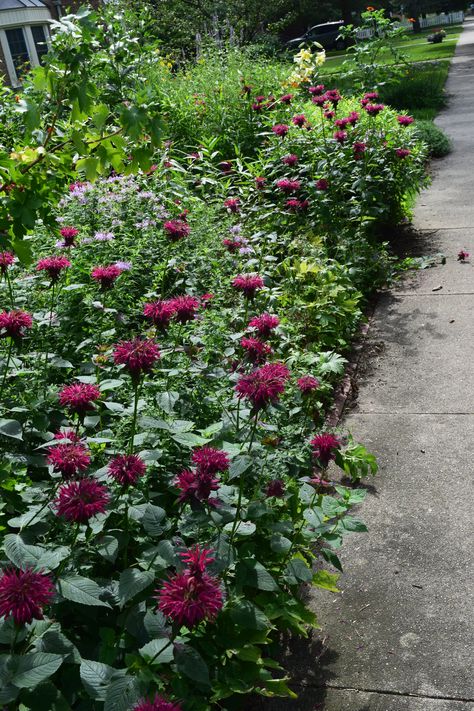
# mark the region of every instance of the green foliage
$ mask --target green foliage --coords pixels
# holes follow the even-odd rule
[[[405,55],[399,44],[406,31],[403,27],[395,27],[391,20],[385,16],[385,10],[373,10],[361,13],[361,22],[359,26],[347,25],[341,29],[341,35],[351,44],[347,50],[348,58],[342,65],[341,74],[344,81],[356,91],[372,91],[399,77],[402,66],[408,64]],[[363,39],[358,39],[358,34],[361,30],[369,32],[369,36]]]
[[[342,142],[333,136],[338,126],[310,101],[305,82],[288,87],[288,66],[278,68],[248,52],[209,52],[194,69],[172,74],[162,54],[144,52],[145,26],[132,33],[128,18],[111,5],[105,26],[92,27],[89,15],[61,22],[47,66],[33,77],[19,101],[6,101],[5,164],[20,182],[2,206],[17,252],[37,260],[59,251],[71,264],[54,280],[22,259],[0,270],[0,294],[6,310],[29,310],[33,323],[18,335],[0,330],[0,412],[1,566],[49,575],[55,596],[24,624],[14,625],[1,584],[0,702],[30,711],[130,711],[139,699],[159,693],[177,701],[184,711],[237,708],[244,694],[295,697],[273,650],[282,633],[306,634],[318,621],[299,596],[302,583],[336,594],[343,538],[367,530],[353,510],[363,501],[365,489],[340,485],[376,473],[374,456],[342,432],[326,432],[325,419],[368,293],[388,275],[386,249],[374,237],[376,228],[402,217],[406,197],[423,186],[425,150],[412,127],[402,127],[388,107],[378,116],[367,116],[356,99],[340,99],[336,117],[358,111]],[[216,611],[192,622],[157,604],[167,582],[174,581],[187,602],[206,580],[213,594],[200,602]],[[110,501],[93,515],[65,516],[59,506],[73,480],[105,488]],[[160,357],[153,366],[133,375],[113,357],[118,344],[138,336],[159,343]],[[264,361],[289,370],[261,406],[236,392]],[[173,314],[168,324],[153,323],[143,316],[146,303],[192,296],[195,310],[188,319]],[[90,461],[72,480],[51,455],[78,437]],[[58,394],[69,383],[98,386],[101,396],[83,411],[68,408]],[[116,454],[137,455],[146,471],[129,485],[113,478],[109,466]],[[264,284],[247,299],[232,284],[237,274],[257,273]],[[226,460],[206,478],[197,461],[204,445]],[[249,320],[263,313],[277,314],[280,322],[267,334],[258,332]],[[99,283],[93,268],[112,265],[119,269],[112,284]],[[321,433],[332,443],[325,459],[310,440]],[[182,554],[211,550],[211,560],[191,565]],[[278,181],[295,179],[296,208]],[[76,227],[73,246],[60,240],[60,226]],[[243,339],[250,336],[263,351],[252,358]],[[186,235],[170,239],[169,222],[178,221]],[[202,480],[200,489],[185,488],[183,476]],[[17,202],[26,193],[31,226]],[[263,108],[252,109],[259,92],[266,94]],[[283,138],[271,130],[276,124],[289,127]],[[33,127],[54,127],[48,140]],[[365,143],[362,159],[354,152],[353,143]],[[297,381],[310,374],[310,391]],[[50,77],[52,91],[44,95],[44,80]],[[291,117],[305,115],[301,127]],[[168,140],[159,145],[158,128]]]
[[[448,137],[443,130],[431,121],[425,121],[417,121],[416,128],[418,136],[428,147],[428,152],[431,157],[438,158],[445,156],[451,151],[451,143]]]
[[[111,17],[110,24],[99,23],[96,16],[86,10],[76,17],[69,16],[56,24],[53,39],[53,50],[44,66],[35,69],[28,78],[21,96],[6,92],[0,110],[1,119],[10,129],[3,134],[3,144],[0,148],[1,177],[0,208],[0,244],[4,247],[10,243],[24,261],[29,259],[28,249],[21,241],[38,219],[51,224],[51,211],[61,196],[65,182],[78,172],[90,180],[111,170],[131,171],[149,166],[151,155],[160,140],[160,123],[157,105],[146,90],[136,83],[136,45],[129,36],[124,36],[119,50],[114,40],[121,17]],[[126,76],[120,71],[115,71],[118,62],[129,68]],[[105,62],[107,67],[106,85],[100,81]],[[136,140],[146,134],[147,138],[137,145]],[[19,117],[12,121],[15,112]]]
[[[382,100],[397,109],[409,112],[418,118],[426,118],[422,114],[426,111],[432,112],[432,119],[446,104],[446,96],[444,90],[448,68],[444,63],[436,63],[432,64],[416,64],[406,69],[401,75],[399,81],[389,83],[381,88],[380,93]]]

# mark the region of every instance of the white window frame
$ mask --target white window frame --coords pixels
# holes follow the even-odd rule
[[[0,29],[0,41],[10,82],[13,88],[17,88],[21,87],[21,82],[18,77],[15,69],[5,29],[22,29],[31,67],[36,67],[40,64],[36,48],[31,29],[31,25],[41,25],[44,29],[46,40],[49,46],[50,39],[49,28],[45,22],[38,22],[25,25],[20,25],[9,27],[4,29]]]

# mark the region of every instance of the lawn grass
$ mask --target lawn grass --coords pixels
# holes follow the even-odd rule
[[[453,56],[458,39],[462,30],[462,25],[454,25],[444,28],[447,34],[446,38],[442,43],[436,44],[428,43],[427,36],[433,32],[435,28],[431,28],[416,35],[412,33],[408,34],[395,45],[402,50],[409,61],[417,62],[441,60],[449,60]],[[350,58],[351,53],[350,48],[347,52],[341,51],[331,51],[327,53],[327,60],[322,70],[322,74],[330,74],[337,73],[340,69],[344,61]],[[393,61],[388,49],[386,53],[387,64],[391,64]],[[380,59],[384,58],[383,52]]]

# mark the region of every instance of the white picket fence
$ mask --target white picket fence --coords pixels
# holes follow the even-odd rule
[[[458,24],[464,22],[464,13],[461,11],[431,16],[419,19],[421,29],[432,27],[438,27],[444,25]],[[357,33],[357,39],[365,39],[371,37],[373,33],[373,31],[369,29],[361,30]],[[401,25],[408,30],[413,30],[413,25],[408,20],[404,20]]]
[[[464,20],[464,13],[461,11],[444,14],[429,16],[426,18],[420,18],[420,25],[422,29],[432,27],[462,23]],[[412,27],[412,23],[405,20],[402,24],[408,28]]]

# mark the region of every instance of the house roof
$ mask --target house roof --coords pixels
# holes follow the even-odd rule
[[[44,8],[45,4],[39,0],[0,0],[0,11],[5,10],[16,10],[28,8]]]

